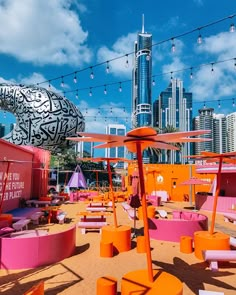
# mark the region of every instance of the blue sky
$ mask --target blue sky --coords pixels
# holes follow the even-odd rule
[[[173,77],[183,79],[186,91],[193,93],[193,104],[194,116],[204,104],[208,107],[214,107],[216,113],[228,113],[236,111],[233,106],[233,97],[236,104],[236,69],[235,65],[236,51],[236,32],[230,34],[229,29],[231,23],[236,24],[236,17],[227,19],[214,25],[204,26],[232,15],[236,14],[236,1],[194,0],[167,0],[163,1],[145,0],[122,0],[118,1],[100,0],[0,0],[0,17],[1,21],[0,40],[0,82],[8,82],[28,84],[39,84],[44,87],[48,87],[48,82],[40,83],[51,80],[51,85],[56,92],[64,91],[67,98],[77,105],[85,117],[86,121],[86,131],[105,132],[105,126],[109,123],[118,123],[125,124],[130,129],[132,62],[133,45],[142,26],[142,13],[145,17],[145,31],[153,34],[153,69],[153,73],[156,84],[153,88],[152,95],[153,101],[157,98],[161,91],[166,89],[170,81],[171,76],[170,72],[174,72]],[[0,122],[7,123],[15,121],[13,115],[0,113]],[[199,45],[196,40],[200,33],[204,41]],[[171,52],[172,38],[176,48],[175,53]],[[110,72],[106,73],[106,61],[111,61],[108,63]],[[126,54],[128,54],[129,67],[126,67]],[[94,74],[94,79],[90,79],[91,67]],[[72,82],[76,71],[77,83]],[[189,78],[192,66],[193,79]],[[64,87],[60,86],[63,75]],[[93,96],[88,96],[91,88]],[[76,89],[78,89],[78,98],[76,98]],[[118,91],[121,84],[122,92]],[[106,87],[107,94],[103,94]],[[212,75],[212,66],[215,71]]]

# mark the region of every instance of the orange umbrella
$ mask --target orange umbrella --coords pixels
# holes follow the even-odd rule
[[[104,142],[106,143],[95,146],[95,148],[107,148],[123,146],[125,145],[129,151],[137,154],[139,176],[140,180],[140,191],[142,200],[144,231],[147,261],[148,271],[148,276],[150,281],[153,282],[153,274],[151,254],[150,239],[149,234],[147,212],[147,207],[145,193],[144,177],[142,159],[142,151],[148,147],[153,147],[163,149],[174,150],[178,150],[178,148],[169,143],[180,142],[207,141],[210,139],[198,138],[191,138],[191,136],[196,136],[205,134],[211,132],[211,130],[204,130],[184,132],[179,132],[162,134],[158,134],[153,128],[149,127],[141,127],[132,130],[128,132],[125,136],[102,134],[91,133],[83,132],[79,132],[79,136],[84,136],[86,137],[67,138],[68,140],[79,141]]]

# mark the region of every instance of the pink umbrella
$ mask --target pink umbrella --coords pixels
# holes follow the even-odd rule
[[[192,187],[193,185],[193,196],[195,196],[195,185],[207,185],[211,184],[207,181],[200,179],[196,177],[191,177],[191,178],[182,182],[181,185],[190,185]],[[192,202],[192,196],[189,198],[191,198],[190,201],[190,205]]]

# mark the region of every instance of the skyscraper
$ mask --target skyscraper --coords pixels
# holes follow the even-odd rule
[[[165,91],[162,91],[159,97],[159,103],[154,102],[154,106],[159,106],[159,112],[152,113],[157,116],[153,118],[154,126],[159,127],[161,131],[169,127],[173,128],[179,131],[192,131],[192,93],[186,92],[183,86],[183,81],[176,79],[172,79],[171,82]],[[171,163],[180,162],[184,163],[187,159],[183,156],[189,156],[192,152],[192,143],[185,143],[181,149],[181,153],[177,151],[171,151],[170,159]],[[162,161],[167,162],[167,152],[163,151]]]
[[[120,147],[106,148],[105,151],[105,157],[111,158],[109,157],[116,158],[125,158],[126,156],[126,149],[125,145]],[[126,133],[126,126],[122,124],[109,124],[106,128],[106,134],[117,135],[125,135]],[[116,164],[116,168],[121,168],[122,170],[126,166],[124,162],[119,162]]]
[[[144,17],[143,15],[142,31],[138,33],[137,40],[134,45],[134,64],[133,73],[132,96],[132,128],[135,128],[145,126],[152,126],[152,103],[151,105],[152,97],[152,48],[152,34],[146,33],[144,30]]]
[[[236,112],[235,112],[226,116],[227,126],[227,151],[230,152],[236,151],[236,117]]]

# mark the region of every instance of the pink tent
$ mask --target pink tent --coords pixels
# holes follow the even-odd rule
[[[79,165],[78,164],[70,179],[68,183],[68,187],[73,188],[82,188],[87,189],[87,184],[85,178],[81,169]]]

